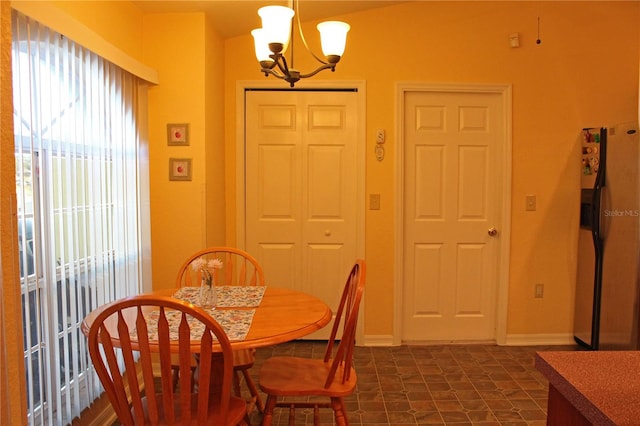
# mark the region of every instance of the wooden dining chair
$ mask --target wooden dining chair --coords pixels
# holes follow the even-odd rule
[[[221,326],[205,311],[189,303],[169,297],[145,295],[139,295],[113,302],[97,315],[89,330],[88,337],[89,353],[97,374],[121,424],[128,426],[141,425],[166,425],[175,424],[202,425],[206,424],[225,425],[249,424],[245,401],[232,395],[233,356],[228,338]],[[171,363],[171,353],[179,354],[180,379],[180,386],[174,390]],[[199,361],[196,387],[191,382],[194,378],[190,373],[193,353],[198,353]],[[221,352],[212,352],[217,339]],[[154,373],[154,361],[159,364],[159,372]],[[200,336],[191,333],[196,328],[202,332]]]
[[[193,261],[202,257],[207,260],[212,259],[220,259],[223,267],[215,271],[215,284],[226,286],[265,286],[264,270],[255,258],[243,250],[231,247],[215,246],[198,251],[189,257],[180,267],[176,281],[176,287],[193,286],[199,286],[201,277],[198,271],[194,271],[191,267]],[[263,404],[257,388],[249,372],[255,362],[255,349],[234,350],[234,391],[237,396],[241,396],[240,375],[241,373],[250,393],[252,400],[259,412],[263,412]]]
[[[319,408],[333,408],[336,425],[349,425],[343,399],[354,392],[357,379],[352,363],[359,306],[363,293],[366,277],[366,266],[364,260],[359,259],[352,268],[345,285],[323,359],[315,359],[285,356],[278,356],[267,359],[261,367],[258,380],[260,389],[267,394],[267,398],[262,422],[263,426],[271,425],[275,407],[289,408],[289,424],[295,424],[295,408],[314,408],[314,425],[320,424]],[[328,397],[329,401],[308,401],[308,397]],[[287,398],[287,401],[278,401],[278,398]],[[339,337],[339,331],[342,326],[342,335]]]

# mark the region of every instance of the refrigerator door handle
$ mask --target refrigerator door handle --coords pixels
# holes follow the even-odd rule
[[[591,327],[592,331],[591,340],[591,349],[595,350],[599,349],[600,310],[601,289],[600,280],[602,269],[602,252],[603,248],[602,239],[600,233],[600,222],[601,218],[600,209],[602,192],[602,188],[597,182],[593,190],[592,213],[592,233],[595,257],[594,272],[594,277],[592,313],[592,322]]]
[[[600,213],[601,199],[602,188],[597,182],[594,188],[593,193],[593,197],[591,205],[591,220],[592,234],[596,251],[598,251],[598,246],[601,239],[600,234],[601,222],[600,224],[601,217]]]
[[[606,152],[607,136],[605,128],[600,130],[600,164],[594,184],[592,206],[592,230],[596,252],[596,256],[600,256],[602,245],[601,208],[603,191],[606,185]]]
[[[598,222],[597,224],[598,230],[598,236],[600,241],[604,242],[607,238],[609,230],[609,216],[611,211],[610,209],[611,205],[610,194],[607,187],[605,186],[600,189],[599,193],[600,193]]]

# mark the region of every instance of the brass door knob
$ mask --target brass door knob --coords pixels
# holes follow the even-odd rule
[[[498,233],[497,229],[494,227],[492,227],[488,229],[488,235],[494,237],[492,236],[496,236]]]

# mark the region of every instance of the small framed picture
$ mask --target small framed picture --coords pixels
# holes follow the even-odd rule
[[[167,124],[167,142],[169,146],[189,146],[189,123],[181,123],[179,124]]]
[[[169,158],[169,180],[176,181],[192,181],[192,162],[191,158]]]

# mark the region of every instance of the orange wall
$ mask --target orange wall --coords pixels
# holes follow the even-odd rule
[[[112,44],[137,60],[142,60],[142,30],[141,21],[142,15],[138,8],[128,1],[51,1],[46,2],[59,9],[81,22]],[[12,3],[20,3],[21,1],[12,1]]]
[[[149,89],[150,190],[151,206],[152,270],[154,289],[173,287],[175,276],[184,259],[196,251],[208,245],[224,243],[224,211],[218,204],[224,200],[223,175],[224,171],[222,114],[221,71],[214,69],[213,57],[221,57],[222,41],[212,29],[202,13],[154,14],[144,16],[144,62],[158,71],[160,84]],[[190,123],[190,146],[168,146],[166,142],[166,123]],[[169,158],[192,158],[192,182],[168,180]]]
[[[224,67],[221,63],[224,57],[224,41],[215,31],[212,25],[207,22],[205,28],[205,118],[206,127],[205,132],[206,184],[206,207],[207,213],[206,236],[206,246],[225,245],[226,202],[225,197],[225,154],[224,137],[225,133],[224,124]]]
[[[568,335],[572,333],[574,284],[576,272],[576,245],[578,222],[579,169],[577,137],[581,128],[634,120],[638,119],[639,4],[634,2],[427,2],[418,1],[337,17],[351,23],[346,52],[335,73],[324,72],[313,79],[365,80],[367,89],[367,147],[373,146],[376,128],[387,128],[386,156],[383,162],[375,161],[372,148],[366,151],[366,193],[381,193],[382,207],[380,211],[366,211],[366,256],[369,266],[365,310],[365,335],[392,335],[394,272],[394,222],[396,94],[395,83],[400,82],[511,84],[513,91],[513,122],[512,223],[508,323],[507,334]],[[226,40],[226,145],[228,150],[235,150],[235,80],[263,80],[253,53],[250,35]],[[299,46],[295,66],[305,72],[315,66]],[[525,194],[537,195],[537,212],[525,212]],[[544,299],[534,299],[534,283],[545,283]],[[305,33],[311,46],[318,46],[314,28],[309,25]],[[520,48],[509,47],[509,34],[520,32]],[[235,235],[235,223],[229,215],[227,235]],[[233,189],[234,175],[227,173],[227,192]],[[542,43],[536,45],[538,16]]]

